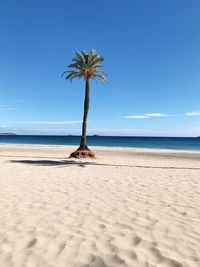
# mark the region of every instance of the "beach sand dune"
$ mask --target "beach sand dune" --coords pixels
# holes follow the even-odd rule
[[[102,150],[97,151],[98,158],[94,160],[75,160],[67,159],[66,155],[72,150],[61,147],[16,146],[0,145],[0,197],[0,267],[7,267],[124,267],[200,267],[200,163],[199,154],[154,152],[149,153],[132,151]]]

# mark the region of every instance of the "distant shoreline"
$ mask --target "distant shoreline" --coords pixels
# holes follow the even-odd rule
[[[11,133],[0,133],[0,136],[17,136],[17,134]]]
[[[104,135],[95,134],[91,135],[87,135],[87,137],[103,137],[114,138],[112,137],[121,138],[200,138],[200,136],[158,136],[138,135]],[[8,136],[25,137],[81,137],[81,135],[70,135],[72,134],[64,135],[51,135],[47,134],[43,135],[37,134],[24,134],[6,133],[0,133],[0,136]]]

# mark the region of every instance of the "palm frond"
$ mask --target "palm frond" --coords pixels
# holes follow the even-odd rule
[[[107,83],[109,81],[102,75],[94,75],[96,76],[91,77],[97,81],[98,80],[99,80],[103,83]]]
[[[72,68],[79,69],[81,68],[81,66],[79,62],[75,62],[77,63],[73,63],[69,65],[68,64],[68,68]]]
[[[75,52],[75,54],[70,65],[68,65],[69,70],[64,72],[63,71],[62,77],[65,76],[66,80],[70,79],[70,81],[75,78],[79,78],[88,79],[92,78],[96,80],[100,79],[99,80],[103,81],[107,80],[104,78],[108,75],[107,73],[100,70],[98,69],[103,67],[102,63],[104,60],[104,58],[97,54],[96,50],[91,50],[88,54],[88,52],[84,50],[80,52]]]
[[[71,83],[73,79],[77,78],[81,79],[81,75],[79,74],[75,74],[73,75],[69,78],[68,78],[70,81]]]
[[[61,74],[61,78],[63,78],[63,76],[69,71],[65,71]]]
[[[63,73],[63,77],[65,74],[67,74],[65,77],[65,78],[67,80],[69,79],[70,80],[72,76],[74,76],[74,75],[80,75],[80,73],[76,71],[67,71]],[[68,73],[68,74],[67,74]]]
[[[105,72],[97,69],[96,72],[97,74],[101,74],[103,76],[108,76],[108,73]]]

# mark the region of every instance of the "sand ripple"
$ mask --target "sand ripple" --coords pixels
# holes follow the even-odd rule
[[[131,165],[172,166],[196,167],[197,160],[156,158],[151,156],[146,157],[130,155],[112,156],[104,156],[92,163],[109,164],[104,166],[92,164],[82,166],[74,164],[56,164],[47,166],[43,164],[31,164],[19,162],[10,162],[10,157],[1,158],[0,189],[1,187],[0,218],[0,266],[5,267],[110,267],[116,266],[125,267],[200,267],[200,211],[199,207],[200,199],[200,171],[191,169],[170,169],[138,168]],[[19,160],[16,150],[15,160]],[[122,164],[131,166],[117,166]],[[38,156],[38,152],[34,151],[35,155]],[[37,161],[36,157],[31,159]],[[49,156],[49,152],[45,154]]]

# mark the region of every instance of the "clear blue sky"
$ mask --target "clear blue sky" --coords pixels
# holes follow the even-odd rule
[[[62,0],[8,0],[0,2],[0,30],[1,34],[0,51],[0,132],[12,131],[25,134],[80,134],[83,107],[84,91],[84,81],[65,82],[60,76],[70,62],[75,51],[96,49],[98,53],[105,57],[105,69],[109,74],[109,83],[104,85],[91,82],[91,104],[89,116],[88,134],[118,135],[196,136],[200,134],[200,0],[194,0],[128,0],[124,1],[116,0],[85,0],[70,1]]]

